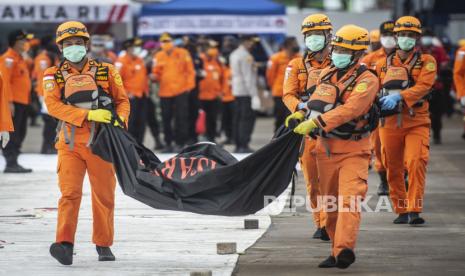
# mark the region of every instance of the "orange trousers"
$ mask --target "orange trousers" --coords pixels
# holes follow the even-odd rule
[[[381,142],[379,135],[379,128],[377,128],[371,133],[370,140],[373,149],[374,159],[374,167],[377,172],[384,172],[387,170],[386,169],[383,163],[384,158],[382,157]]]
[[[360,151],[351,153],[333,153],[328,157],[324,152],[318,152],[316,157],[317,161],[318,172],[320,179],[320,189],[325,205],[327,218],[326,221],[326,229],[332,242],[332,256],[336,256],[345,248],[349,248],[353,250],[355,247],[361,219],[360,206],[360,201],[364,199],[367,191],[368,167],[371,155],[370,151]],[[331,210],[329,199],[337,204],[337,210]]]
[[[73,151],[69,150],[68,145],[58,146],[58,164],[57,168],[61,197],[58,204],[58,217],[56,239],[57,242],[61,242],[66,241],[74,244],[75,234],[78,221],[78,217],[82,195],[83,181],[87,170],[91,186],[92,209],[93,219],[93,235],[92,240],[96,245],[103,246],[110,246],[113,244],[114,228],[114,196],[116,183],[114,170],[112,164],[103,160],[91,152],[91,149],[84,144],[76,143]]]
[[[315,155],[312,151],[315,149],[316,144],[316,140],[311,139],[307,137],[305,140],[304,150],[300,159],[300,162],[302,169],[305,181],[306,181],[307,194],[310,200],[310,205],[313,210],[313,217],[314,223],[317,228],[323,228],[326,224],[326,216],[325,212],[317,210],[322,207],[318,205],[318,198],[320,194],[318,173]]]
[[[385,159],[385,163],[387,170],[387,177],[389,185],[390,197],[394,207],[395,212],[398,214],[409,212],[422,212],[426,172],[426,169],[429,157],[429,140],[430,130],[428,125],[409,128],[390,129],[384,128],[380,128],[380,136],[382,144],[383,155]],[[408,174],[408,192],[406,192],[404,177],[404,171],[406,167]]]

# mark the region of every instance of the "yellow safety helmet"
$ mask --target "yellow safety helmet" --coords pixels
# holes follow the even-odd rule
[[[411,16],[403,16],[398,19],[395,23],[394,28],[394,32],[406,31],[410,31],[415,32],[420,34],[422,33],[420,20],[415,17]]]
[[[369,39],[371,43],[378,42],[380,41],[380,31],[379,29],[375,29],[375,30],[370,31],[369,35]]]
[[[303,21],[301,27],[301,33],[304,34],[309,31],[316,30],[332,30],[332,25],[327,15],[323,14],[314,14],[307,16]]]
[[[458,41],[458,46],[461,47],[465,46],[465,38],[463,38]]]
[[[345,25],[337,31],[331,43],[334,46],[338,46],[354,50],[364,50],[368,49],[369,41],[368,31],[361,27],[354,25]]]
[[[83,23],[76,21],[67,21],[58,26],[56,33],[56,43],[58,44],[64,40],[65,39],[71,37],[83,37],[89,39],[90,39],[90,36],[85,25]]]

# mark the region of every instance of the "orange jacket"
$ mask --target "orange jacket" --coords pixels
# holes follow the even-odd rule
[[[115,65],[116,69],[118,69],[120,73],[123,80],[124,87],[129,96],[140,98],[144,95],[148,95],[148,79],[147,70],[144,63],[143,59],[139,57],[133,57],[128,54],[119,57]]]
[[[174,97],[191,90],[195,87],[195,72],[191,56],[187,50],[175,46],[169,53],[163,50],[156,53],[153,60],[153,64],[152,73],[159,84],[159,97]]]
[[[200,100],[214,100],[221,97],[222,91],[222,84],[223,74],[222,67],[218,59],[209,59],[206,55],[202,55],[201,58],[203,62],[203,68],[206,73],[205,77],[199,82],[199,94],[198,96]]]
[[[45,72],[43,81],[45,101],[50,115],[67,123],[67,130],[70,134],[70,129],[69,124],[77,126],[75,133],[75,143],[87,143],[90,133],[90,124],[87,120],[88,110],[65,104],[61,98],[61,90],[64,86],[64,82],[59,69],[57,66],[49,67]],[[120,74],[113,65],[106,63],[101,63],[97,72],[97,84],[103,88],[106,92],[110,94],[113,99],[116,109],[117,114],[123,118],[127,123],[130,110],[129,100],[124,88]],[[61,65],[61,70],[66,70],[71,74],[76,74],[80,73],[66,61]],[[94,66],[99,64],[93,60],[88,60],[81,73],[87,72]],[[61,131],[58,145],[65,145],[63,133]],[[99,74],[100,71],[104,74]]]
[[[465,46],[464,46],[460,48],[459,48],[456,53],[453,71],[453,77],[456,90],[456,95],[459,100],[463,97],[465,97]]]
[[[291,112],[297,111],[297,107],[301,100],[300,98],[304,91],[312,86],[316,85],[317,80],[320,70],[328,66],[331,62],[328,55],[321,63],[313,59],[309,59],[307,58],[304,63],[304,58],[300,57],[295,58],[290,61],[287,67],[284,75],[283,90],[283,102]],[[309,77],[308,72],[309,69],[313,72]]]
[[[405,104],[402,113],[402,128],[408,128],[423,125],[430,125],[429,110],[429,105],[427,101],[424,102],[421,107],[417,107],[413,108],[414,105],[425,97],[431,90],[436,78],[436,72],[437,68],[435,59],[431,55],[425,54],[421,54],[410,73],[414,81],[415,85],[400,92]],[[382,83],[386,73],[386,58],[378,61],[376,68],[381,84]],[[406,66],[410,62],[414,55],[413,51],[403,63],[400,59],[397,52],[393,58],[392,63],[393,66]],[[398,116],[392,116],[386,117],[384,127],[393,129],[398,127]],[[409,112],[412,107],[415,116],[411,116]]]
[[[231,102],[235,100],[235,98],[232,93],[232,87],[231,83],[232,79],[231,70],[229,67],[230,66],[224,66],[223,69],[223,75],[222,92],[223,90],[222,102],[226,102],[225,103]]]
[[[14,131],[14,130],[9,103],[8,96],[7,96],[4,84],[2,75],[0,73],[0,131]]]
[[[288,65],[291,60],[295,58],[302,58],[299,54],[294,55],[293,57],[289,57],[285,50],[281,50],[270,57],[267,66],[266,72],[266,76],[267,82],[270,87],[272,91],[272,97],[283,97],[283,85],[285,72]]]
[[[9,101],[26,105],[28,105],[30,101],[31,83],[31,79],[30,74],[26,60],[19,54],[11,48],[7,48],[9,49],[0,57],[0,71],[3,76],[5,88]]]
[[[33,77],[36,81],[34,89],[36,93],[40,96],[43,96],[43,77],[45,70],[53,65],[52,61],[46,51],[43,51],[39,54],[38,54],[34,60],[33,72],[32,75]]]
[[[361,63],[366,65],[369,69],[376,70],[376,65],[379,59],[384,59],[388,56],[387,55],[385,51],[384,48],[381,47],[381,48],[375,51],[371,52],[367,54],[362,58]]]
[[[375,74],[369,71],[366,71],[357,77],[353,84],[348,87],[345,91],[342,99],[343,103],[335,108],[319,116],[316,121],[320,128],[327,133],[340,126],[352,120],[359,118],[368,112],[375,99],[379,89],[379,81]],[[316,150],[320,152],[325,152],[327,146],[331,153],[345,153],[361,151],[370,151],[371,147],[369,135],[359,140],[344,140],[336,138],[318,138]],[[356,71],[359,65],[355,65],[345,75],[337,80],[337,73],[332,76],[329,81],[335,85],[344,82],[350,75]],[[335,68],[325,68],[321,74],[322,77],[332,70]]]

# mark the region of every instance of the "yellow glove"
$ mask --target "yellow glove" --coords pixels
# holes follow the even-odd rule
[[[120,125],[119,121],[117,120],[115,120],[114,125],[115,126],[124,128],[124,125]],[[125,120],[125,118],[121,116],[118,115],[118,116],[123,124],[124,124]]]
[[[318,126],[313,119],[310,119],[301,123],[296,127],[294,128],[294,132],[302,135],[306,135],[310,133],[315,129],[319,127]]]
[[[101,109],[98,109],[94,110],[90,110],[88,113],[87,119],[88,121],[92,121],[104,123],[110,123],[112,118],[112,114],[109,110]]]
[[[298,111],[286,117],[285,124],[286,127],[290,126],[289,125],[289,121],[292,120],[296,120],[300,122],[301,121],[305,118],[305,114],[303,112],[299,111]]]

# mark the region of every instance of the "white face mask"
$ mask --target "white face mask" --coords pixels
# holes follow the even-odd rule
[[[381,44],[384,48],[389,49],[395,48],[396,46],[396,41],[394,37],[392,36],[382,36],[380,39]]]
[[[133,55],[138,56],[141,54],[142,50],[143,49],[139,46],[135,46],[137,47],[134,47],[132,51]]]
[[[429,46],[433,44],[433,37],[429,36],[425,36],[421,38],[421,44],[425,46]]]

